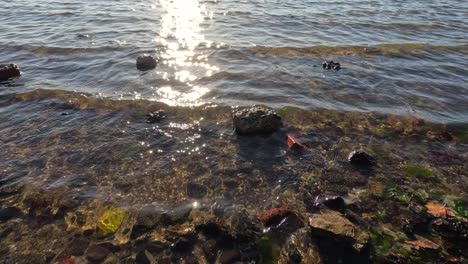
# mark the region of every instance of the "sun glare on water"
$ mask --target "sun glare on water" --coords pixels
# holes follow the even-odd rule
[[[170,105],[186,105],[190,106],[202,104],[201,98],[209,92],[209,88],[197,86],[195,83],[197,79],[208,76],[219,70],[216,66],[210,65],[206,54],[197,53],[197,48],[202,45],[207,46],[211,46],[210,42],[206,40],[203,34],[202,24],[206,17],[212,16],[205,6],[200,4],[199,0],[160,0],[161,7],[164,9],[165,13],[162,17],[161,28],[157,41],[165,48],[161,55],[163,62],[170,70],[169,72],[162,72],[162,77],[167,80],[172,80],[184,84],[184,88],[168,86],[159,87],[156,91],[158,98],[156,100],[162,101]]]

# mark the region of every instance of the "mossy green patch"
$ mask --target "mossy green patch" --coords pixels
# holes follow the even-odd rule
[[[261,253],[262,257],[262,263],[269,264],[275,264],[278,262],[280,250],[279,251],[279,246],[274,243],[268,236],[264,236],[260,238],[259,238],[256,243],[258,248]]]
[[[284,108],[280,108],[282,109],[277,110],[277,113],[280,117],[285,118],[288,113],[289,113],[289,109],[286,107]]]
[[[468,211],[466,201],[459,197],[451,195],[448,195],[444,197],[444,202],[448,208],[449,208],[454,212],[457,217],[466,218],[468,218]]]
[[[97,235],[100,237],[104,237],[115,233],[118,229],[122,223],[125,217],[126,213],[124,210],[117,208],[111,208],[107,210],[103,213],[103,214],[99,219],[97,225]]]
[[[415,164],[408,164],[403,167],[402,168],[403,173],[404,172],[407,177],[414,178],[421,178],[426,179],[433,178],[437,175],[434,172],[419,165]]]

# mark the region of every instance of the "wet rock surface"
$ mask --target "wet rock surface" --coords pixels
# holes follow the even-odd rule
[[[316,237],[323,237],[330,238],[346,243],[350,243],[356,250],[360,251],[368,245],[369,240],[369,236],[366,232],[362,230],[339,213],[334,211],[323,211],[319,214],[312,215],[309,219],[309,224],[311,228],[312,235]]]
[[[142,55],[138,57],[136,61],[136,66],[138,70],[143,71],[147,71],[156,68],[157,64],[157,61],[155,57],[148,55]]]
[[[191,198],[200,199],[204,197],[207,193],[208,191],[207,187],[201,184],[196,183],[192,182],[190,182],[186,184],[186,192],[188,197]]]
[[[164,110],[160,109],[161,110],[158,110],[151,112],[147,114],[147,122],[153,124],[153,123],[157,123],[161,121],[166,118],[166,114]]]
[[[280,224],[284,219],[294,214],[289,208],[285,207],[280,207],[282,208],[276,208],[266,211],[261,214],[260,219],[264,224],[264,225],[268,227]]]
[[[258,106],[254,107],[236,110],[233,111],[232,114],[233,121],[236,133],[243,135],[256,134],[268,134],[277,131],[282,125],[281,117],[273,110],[263,107]]]
[[[315,206],[319,208],[322,207],[330,208],[329,209],[337,211],[343,211],[346,209],[346,205],[345,201],[342,197],[338,196],[333,196],[319,195],[315,198],[314,205]]]
[[[303,263],[318,264],[323,263],[316,242],[312,238],[311,229],[307,227],[298,230],[292,234],[285,244],[281,251],[278,263]]]
[[[340,70],[341,68],[341,66],[339,62],[329,61],[325,61],[322,63],[322,67],[323,69],[332,70]]]
[[[404,118],[362,113],[311,112],[295,109],[278,109],[285,133],[276,133],[270,136],[239,137],[232,134],[231,108],[172,108],[144,101],[118,102],[59,93],[62,104],[30,100],[42,94],[36,91],[13,98],[20,102],[22,111],[34,110],[33,117],[14,125],[19,127],[0,134],[0,142],[6,142],[0,152],[0,160],[6,164],[0,171],[0,263],[22,263],[32,259],[39,263],[59,263],[63,261],[113,263],[237,263],[406,263],[462,263],[466,258],[466,186],[466,145],[463,141],[463,127],[440,126]],[[379,162],[370,175],[345,161],[347,154],[362,146]],[[152,110],[163,108],[171,113],[171,122],[162,122],[154,126],[142,124],[142,116]],[[286,134],[295,135],[308,146],[307,151],[289,152]],[[454,137],[452,141],[443,141],[428,137],[428,130],[435,136],[446,131]],[[0,116],[7,121],[16,115],[6,107]],[[74,114],[65,118],[60,116],[65,104]],[[94,121],[104,125],[95,126]]]
[[[10,64],[6,65],[0,65],[0,81],[6,81],[12,78],[16,78],[21,76],[21,72],[18,66],[14,64]]]

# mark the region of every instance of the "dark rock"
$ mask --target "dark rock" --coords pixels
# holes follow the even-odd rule
[[[319,254],[318,249],[314,242],[312,241],[310,229],[306,227],[298,230],[290,236],[285,245],[281,250],[279,259],[278,263],[282,264],[291,263],[305,263],[316,264],[323,263]]]
[[[155,123],[159,122],[165,118],[166,118],[166,115],[164,110],[160,109],[161,110],[154,111],[147,114],[147,122],[150,123]]]
[[[341,68],[341,67],[340,63],[332,61],[324,61],[322,64],[323,69],[332,70],[340,70]]]
[[[312,215],[309,219],[309,224],[311,228],[312,236],[320,238],[320,237],[331,238],[340,242],[349,243],[355,250],[360,251],[366,247],[369,241],[369,235],[340,214],[339,212],[333,211],[323,211],[319,214]]]
[[[171,243],[171,248],[175,251],[182,253],[186,253],[191,251],[193,247],[193,243],[188,239],[184,237],[182,237],[180,238],[172,244]]]
[[[437,135],[437,139],[441,141],[452,141],[453,139],[453,135],[448,132],[443,132]]]
[[[0,81],[5,81],[12,78],[16,78],[21,76],[21,72],[17,65],[13,64],[8,64],[10,65],[0,65]]]
[[[0,209],[0,223],[6,222],[14,218],[18,218],[22,216],[23,215],[20,209],[19,209],[15,207],[6,207],[8,208],[4,208]]]
[[[255,106],[257,107],[245,108],[247,109],[234,110],[232,114],[235,129],[238,134],[268,134],[276,131],[282,126],[281,118],[276,112],[270,109],[263,107]]]
[[[75,238],[72,243],[71,242],[65,250],[64,253],[69,256],[80,256],[84,254],[90,243],[88,239],[84,238],[78,238],[80,237],[76,238]]]
[[[152,56],[148,55],[142,55],[137,58],[136,65],[137,69],[141,71],[145,71],[150,70],[156,68],[157,64],[157,63],[156,59]]]
[[[261,214],[260,219],[264,224],[264,225],[268,227],[277,225],[281,223],[286,217],[293,215],[292,211],[286,207],[282,207],[280,208],[276,208],[266,211]]]
[[[315,198],[314,205],[317,207],[321,207],[319,206],[323,205],[332,210],[338,211],[342,211],[346,208],[346,204],[343,198],[339,196],[327,196],[319,195]]]
[[[186,184],[186,191],[187,195],[189,198],[200,199],[204,197],[207,193],[207,187],[201,184],[190,182]]]
[[[86,258],[89,262],[94,263],[102,263],[103,260],[109,255],[110,251],[106,248],[97,245],[93,245],[89,247],[86,252]]]
[[[146,250],[141,250],[136,256],[136,263],[143,264],[153,264],[157,263],[156,259],[154,257],[150,252]]]
[[[376,162],[374,158],[370,155],[365,152],[361,151],[354,151],[349,154],[348,159],[350,163],[356,166],[372,166],[376,164]]]
[[[219,253],[216,263],[236,263],[236,262],[241,260],[241,255],[239,251],[234,249],[229,249],[231,250],[225,250]]]
[[[254,215],[250,214],[245,210],[234,209],[231,216],[227,220],[228,231],[231,236],[237,239],[246,240],[255,240],[261,232],[261,224],[258,218]]]
[[[88,34],[77,34],[77,38],[80,39],[89,39],[90,37],[90,35]]]

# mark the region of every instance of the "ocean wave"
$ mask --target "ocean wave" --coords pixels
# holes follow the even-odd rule
[[[450,46],[436,46],[424,44],[380,44],[382,45],[370,46],[323,46],[301,47],[277,47],[257,46],[250,49],[257,54],[265,55],[269,55],[289,57],[304,56],[315,56],[317,57],[326,55],[347,56],[361,56],[365,57],[378,56],[389,56],[387,57],[406,55],[423,52],[434,52],[451,53],[456,52],[464,54],[468,54],[468,44],[464,45]]]
[[[126,48],[120,47],[109,46],[97,47],[75,47],[77,48],[69,47],[43,46],[25,45],[3,45],[2,48],[3,51],[17,52],[22,51],[30,52],[37,55],[65,55],[88,54],[94,54],[108,52],[117,51],[121,51]]]

